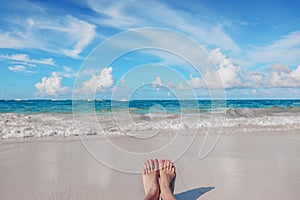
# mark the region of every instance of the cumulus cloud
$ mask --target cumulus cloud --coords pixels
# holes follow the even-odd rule
[[[299,87],[300,85],[300,65],[293,69],[287,66],[280,64],[275,64],[266,70],[265,73],[259,72],[250,72],[249,74],[253,83],[253,87],[258,88],[270,88],[287,87],[291,87],[289,88],[295,87]]]
[[[268,82],[271,87],[299,87],[300,85],[300,65],[299,65],[293,70],[286,66],[280,65],[282,64],[278,64],[273,66],[272,66],[270,70],[271,70],[271,75]]]
[[[211,58],[217,66],[218,68],[216,71],[208,72],[203,75],[203,77],[193,77],[192,74],[187,82],[193,88],[201,88],[205,87],[212,88],[220,88],[224,87],[225,89],[232,88],[263,88],[290,87],[300,87],[300,65],[293,69],[287,66],[280,64],[276,64],[271,67],[263,73],[259,71],[251,71],[247,73],[243,72],[241,68],[222,52],[221,49],[217,48],[210,53]],[[181,89],[188,89],[183,85],[179,85],[178,88]],[[222,78],[222,84],[218,81],[218,77]],[[256,93],[256,89],[255,92],[252,94]]]
[[[211,51],[210,56],[211,60],[216,64],[216,68],[217,69],[208,71],[202,75],[204,76],[202,77],[195,77],[191,75],[190,74],[190,78],[187,82],[187,84],[189,84],[191,88],[202,88],[206,87],[211,88],[231,88],[246,87],[247,85],[245,84],[243,74],[241,69],[238,65],[233,62],[231,58],[227,57],[221,50],[222,49],[218,48]],[[180,89],[185,89],[189,87],[185,87],[182,85],[179,86]]]
[[[152,87],[159,88],[163,85],[163,83],[160,77],[158,75],[155,80],[151,83]]]
[[[103,68],[99,76],[95,75],[91,75],[93,76],[87,81],[83,83],[82,92],[87,93],[93,93],[97,91],[104,91],[110,88],[114,83],[112,72],[113,71],[113,67]]]
[[[227,88],[240,87],[245,86],[245,84],[243,80],[242,71],[241,69],[237,64],[233,63],[232,59],[228,57],[223,53],[222,52],[220,48],[218,48],[213,50],[210,54],[211,58],[219,68],[218,71],[219,74],[222,79],[224,87]]]
[[[51,76],[52,77],[43,77],[41,82],[38,82],[35,86],[35,87],[38,91],[38,94],[43,95],[47,95],[56,96],[59,94],[66,93],[69,89],[69,87],[63,86],[62,81],[62,77],[61,77],[55,72],[53,72]]]
[[[249,74],[254,82],[255,83],[261,85],[265,80],[265,75],[263,73],[259,72],[250,72]]]
[[[190,76],[190,80],[187,81],[188,85],[189,84],[191,88],[201,88],[205,87],[205,83],[203,79],[199,77],[193,77],[191,74]],[[180,85],[179,86],[180,89],[184,89],[188,87],[184,87],[182,84]]]

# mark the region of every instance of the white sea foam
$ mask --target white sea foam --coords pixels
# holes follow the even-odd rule
[[[0,135],[2,139],[14,137],[22,138],[27,137],[61,136],[80,135],[93,135],[116,134],[121,135],[134,133],[137,134],[142,134],[148,131],[186,130],[196,130],[201,133],[201,130],[206,130],[210,128],[222,129],[223,132],[246,132],[266,130],[281,130],[300,129],[300,115],[299,108],[290,108],[286,109],[278,108],[272,108],[268,109],[241,109],[235,110],[231,109],[227,110],[226,115],[223,113],[202,113],[198,115],[194,114],[150,114],[142,115],[134,114],[128,115],[128,112],[121,111],[111,114],[93,116],[89,114],[77,115],[74,121],[73,114],[22,114],[8,113],[0,114]]]

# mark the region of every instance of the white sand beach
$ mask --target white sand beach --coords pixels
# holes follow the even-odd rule
[[[300,161],[299,157],[300,149],[300,139],[299,130],[289,131],[222,134],[219,141],[211,153],[205,159],[198,159],[199,148],[203,139],[203,135],[198,136],[190,148],[174,161],[174,154],[178,153],[174,147],[170,146],[167,153],[156,155],[173,159],[177,168],[177,176],[175,189],[176,199],[187,199],[191,200],[202,199],[241,199],[245,200],[288,199],[297,199],[300,194],[299,188],[300,182]],[[143,187],[140,173],[130,173],[116,170],[102,164],[85,150],[88,143],[80,141],[79,137],[59,137],[12,139],[0,140],[0,199],[4,200],[13,199],[125,199],[143,199]],[[147,154],[138,157],[132,161],[130,156],[121,158],[117,155],[113,155],[114,147],[108,145],[107,140],[99,139],[95,136],[89,136],[88,140],[97,145],[89,145],[97,155],[97,148],[101,149],[104,161],[106,158],[112,166],[124,166],[124,169],[141,170],[144,159],[148,159]],[[145,142],[139,142],[135,139],[120,137],[109,140],[121,147],[134,152],[140,149],[156,149],[158,143],[171,141],[172,136],[159,136]],[[184,136],[180,135],[176,145],[180,148],[180,142],[184,146],[186,141],[190,141],[192,136]]]
[[[0,0],[0,200],[175,200],[202,200],[300,200],[300,0],[252,1],[168,0]]]

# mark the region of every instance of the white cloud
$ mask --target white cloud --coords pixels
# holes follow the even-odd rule
[[[32,45],[30,41],[25,37],[23,33],[17,32],[16,33],[4,32],[0,30],[0,48],[19,48],[28,47]]]
[[[83,49],[95,38],[96,34],[96,26],[89,23],[85,21],[77,19],[77,18],[70,16],[68,16],[68,27],[66,31],[67,34],[68,32],[68,37],[72,38],[73,42],[76,41],[75,45],[74,45],[73,49],[69,50],[70,49],[63,50],[62,52],[71,57],[78,57],[81,52],[82,54]]]
[[[173,8],[159,1],[119,1],[115,2],[109,1],[100,2],[96,0],[88,0],[89,4],[91,8],[102,15],[106,15],[106,19],[95,19],[94,22],[99,24],[100,26],[105,25],[125,30],[131,28],[135,28],[143,26],[149,26],[151,27],[156,26],[172,28],[181,32],[185,33],[201,42],[202,44],[215,45],[227,50],[230,51],[240,52],[240,48],[235,43],[231,37],[223,30],[223,26],[219,24],[214,24],[201,20],[195,20],[195,16],[185,11]]]
[[[52,77],[43,77],[41,82],[38,82],[35,86],[38,91],[39,94],[42,95],[47,95],[56,96],[59,94],[66,93],[69,89],[69,87],[63,86],[62,83],[62,77],[61,77],[55,72],[53,72],[51,76]]]
[[[299,64],[300,50],[299,51],[300,43],[300,32],[296,31],[284,36],[278,40],[274,41],[270,45],[260,46],[256,46],[249,48],[245,53],[245,55],[240,57],[239,62],[240,64],[246,67],[252,67],[258,64],[271,65],[277,63],[282,63],[286,65],[293,65],[295,66]]]
[[[263,73],[259,72],[250,72],[249,74],[254,82],[254,83],[259,84],[261,84],[265,79],[265,75]]]
[[[24,54],[14,54],[10,55],[0,55],[0,58],[6,59],[10,60],[23,62],[31,64],[40,64],[54,66],[55,64],[53,58],[49,58],[35,59],[31,59],[28,55]]]
[[[37,15],[30,18],[26,19],[15,18],[12,22],[14,26],[14,29],[7,31],[0,31],[0,48],[32,48],[65,55],[74,58],[78,58],[83,51],[86,46],[90,44],[97,34],[96,31],[96,26],[85,21],[72,16],[57,17],[54,21],[52,16],[39,16]]]
[[[221,78],[222,78],[223,84],[225,88],[241,87],[245,86],[245,81],[244,83],[242,75],[242,71],[240,68],[237,64],[233,63],[232,59],[228,57],[224,54],[222,53],[221,49],[218,48],[211,51],[210,56],[211,58],[218,67],[218,72]]]
[[[8,67],[9,70],[15,72],[22,72],[26,70],[26,67],[25,66],[17,65],[19,66],[14,66]]]
[[[239,20],[234,20],[239,24],[245,26],[249,26],[249,23],[245,21]]]
[[[125,11],[126,10],[126,6],[128,6],[128,2],[124,1],[118,1],[120,2],[112,1],[103,1],[100,3],[96,0],[89,0],[88,2],[93,10],[104,15],[104,17],[100,19],[98,19],[98,23],[102,25],[112,26],[113,27],[127,29],[140,24],[140,20],[137,18],[129,16]]]
[[[66,66],[61,67],[63,68],[63,71],[57,72],[57,74],[64,77],[69,78],[75,77],[77,74],[77,72],[72,69],[73,68]]]
[[[190,76],[190,80],[187,81],[187,82],[190,86],[192,88],[201,88],[205,87],[205,83],[203,79],[199,77],[193,77],[191,74]],[[180,85],[179,86],[180,89],[185,89],[189,87],[184,87],[182,84]]]
[[[290,67],[280,64],[276,64],[271,67],[264,72],[266,73],[258,72],[250,72],[249,74],[251,77],[251,81],[253,81],[252,85],[256,88],[269,88],[290,87],[299,87],[300,85],[300,66],[299,64],[296,68],[292,69]]]
[[[300,87],[300,64],[295,69],[291,69],[290,67],[279,64],[274,65],[263,73],[258,71],[243,72],[239,65],[235,64],[232,59],[228,57],[222,53],[221,49],[217,48],[210,53],[212,59],[218,67],[218,70],[212,72],[208,72],[203,75],[203,77],[193,77],[192,74],[187,82],[192,88],[202,88],[206,87],[211,88],[260,88],[293,87]],[[177,86],[178,89],[189,89],[186,85],[182,84]],[[223,85],[219,83],[221,83],[218,79],[219,75],[222,78]],[[253,94],[256,94],[256,90],[252,90]]]
[[[163,85],[163,83],[160,77],[158,75],[155,80],[151,83],[152,87],[159,88]]]
[[[35,72],[32,71],[27,69],[25,66],[21,65],[14,65],[16,66],[12,66],[8,67],[9,70],[13,72],[18,73],[23,72],[21,73],[31,74]]]
[[[203,79],[196,77],[195,78],[191,76],[191,79],[187,82],[194,88],[201,88],[204,84],[203,80],[205,80],[209,88],[218,88],[222,87],[216,83],[218,83],[217,79],[219,74],[222,79],[224,88],[241,88],[239,87],[248,88],[265,88],[274,87],[272,88],[281,87],[300,87],[300,64],[295,69],[291,69],[290,67],[279,64],[274,65],[264,73],[257,71],[251,71],[247,73],[244,73],[239,66],[233,62],[231,58],[228,58],[219,48],[212,51],[210,55],[212,59],[219,68],[216,72],[204,74]],[[253,94],[257,92],[253,89],[254,93]]]
[[[112,72],[113,71],[113,67],[103,68],[99,76],[95,75],[92,75],[91,79],[83,83],[83,86],[81,91],[85,93],[93,93],[97,91],[104,91],[111,87],[114,83]]]
[[[212,51],[211,50],[210,57],[212,60],[216,65],[216,69],[210,69],[212,70],[205,72],[202,76],[204,77],[194,77],[190,74],[190,80],[187,81],[187,84],[189,84],[191,88],[204,88],[206,87],[211,89],[214,88],[230,88],[245,87],[247,86],[243,79],[244,79],[242,72],[240,68],[237,64],[233,63],[232,59],[228,57],[224,54],[222,53],[221,49],[217,48]],[[183,89],[187,89],[189,87],[183,87],[185,86],[181,84],[179,88]]]
[[[268,82],[271,87],[299,87],[300,85],[300,65],[299,65],[293,70],[292,70],[289,68],[282,65],[275,65],[269,70],[271,70],[271,74],[270,78]]]

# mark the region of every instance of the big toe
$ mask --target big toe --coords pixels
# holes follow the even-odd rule
[[[164,167],[164,160],[160,160],[159,163],[159,168],[161,171]]]

